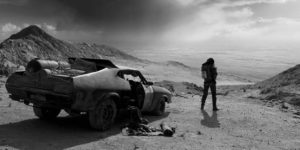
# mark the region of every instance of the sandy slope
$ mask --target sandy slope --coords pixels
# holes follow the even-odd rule
[[[199,108],[199,96],[186,95],[188,98],[178,97],[173,97],[173,103],[167,106],[167,112],[165,116],[161,117],[153,117],[145,116],[151,121],[150,125],[157,127],[163,120],[178,129],[173,137],[161,137],[157,136],[147,137],[132,136],[132,137],[122,135],[120,128],[124,121],[119,121],[111,130],[104,132],[99,132],[91,130],[88,126],[84,117],[70,118],[63,113],[55,122],[40,121],[33,115],[32,108],[20,103],[10,101],[7,96],[5,90],[2,85],[0,92],[2,100],[0,102],[0,149],[7,147],[19,149],[28,149],[32,150],[37,149],[106,149],[110,150],[117,149],[131,150],[136,149],[147,149],[151,150],[162,149],[205,149],[209,150],[216,149],[247,149],[251,150],[260,149],[300,149],[300,119],[295,116],[291,113],[285,113],[274,107],[268,107],[258,100],[245,98],[253,91],[242,92],[239,88],[233,88],[227,96],[218,96],[218,103],[221,110],[214,114],[211,112],[211,97],[208,97],[208,103],[206,106],[205,111],[201,112]]]

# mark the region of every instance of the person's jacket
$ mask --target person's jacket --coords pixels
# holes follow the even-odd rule
[[[203,65],[202,63],[202,67],[201,69],[202,73],[202,77],[203,77],[205,82],[214,82],[215,84],[218,73],[217,75],[217,68],[210,64],[204,63]]]

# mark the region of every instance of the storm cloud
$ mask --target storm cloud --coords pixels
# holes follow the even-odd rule
[[[49,24],[54,25],[58,33],[70,34],[72,32],[81,32],[81,34],[88,34],[92,33],[97,34],[99,39],[105,38],[106,41],[117,41],[121,42],[124,38],[129,38],[134,41],[139,42],[153,40],[160,36],[166,30],[176,23],[181,21],[181,18],[187,18],[195,11],[194,6],[187,6],[188,1],[176,0],[83,0],[9,0],[2,0],[0,7],[1,16],[16,16],[14,23],[21,25],[22,23],[41,24],[39,21],[44,20]]]
[[[1,36],[8,36],[3,33],[15,32],[29,24],[37,24],[47,29],[57,37],[65,40],[94,42],[118,45],[130,45],[126,47],[134,45],[142,45],[139,47],[147,47],[147,45],[172,45],[176,47],[176,44],[189,45],[213,39],[215,38],[217,43],[219,39],[233,39],[233,41],[244,39],[249,40],[264,40],[279,37],[281,41],[283,36],[290,37],[291,32],[295,35],[295,39],[300,36],[299,21],[295,18],[300,17],[295,15],[300,13],[299,9],[293,7],[300,4],[294,0],[0,0],[0,23],[3,32]],[[285,27],[292,27],[293,31],[285,32]]]
[[[89,0],[85,1],[79,0],[59,0],[56,2],[59,2],[70,10],[71,23],[76,23],[82,25],[88,25],[92,27],[99,28],[99,27],[104,28],[104,30],[112,28],[122,28],[134,30],[155,29],[162,27],[170,22],[176,16],[181,17],[173,14],[180,14],[180,7],[178,7],[169,1],[163,2],[159,0],[125,0]],[[69,28],[69,24],[63,24],[67,22],[62,22],[58,25],[58,29],[62,29]]]
[[[9,1],[3,0],[0,7],[3,12],[9,12],[12,14],[16,14],[29,16],[37,18],[43,18],[47,17],[54,20],[57,26],[57,30],[67,30],[85,28],[93,30],[96,29],[101,29],[105,31],[114,30],[130,30],[141,31],[150,30],[152,31],[161,29],[186,14],[188,10],[183,8],[179,2],[168,0],[83,0],[13,0]]]

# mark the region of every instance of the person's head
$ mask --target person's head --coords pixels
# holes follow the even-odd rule
[[[214,59],[213,58],[209,58],[209,60],[208,58],[206,63],[210,65],[214,65]]]

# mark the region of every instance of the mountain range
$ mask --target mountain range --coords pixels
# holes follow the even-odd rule
[[[35,25],[31,25],[17,33],[12,35],[7,39],[3,41],[0,45],[0,58],[2,64],[10,64],[21,65],[25,66],[27,62],[34,58],[47,59],[55,60],[60,61],[65,60],[69,57],[76,57],[95,58],[110,59],[112,60],[117,59],[122,59],[136,61],[143,61],[135,57],[127,54],[113,47],[105,45],[92,44],[84,43],[71,43],[60,40],[55,38],[44,31]]]

